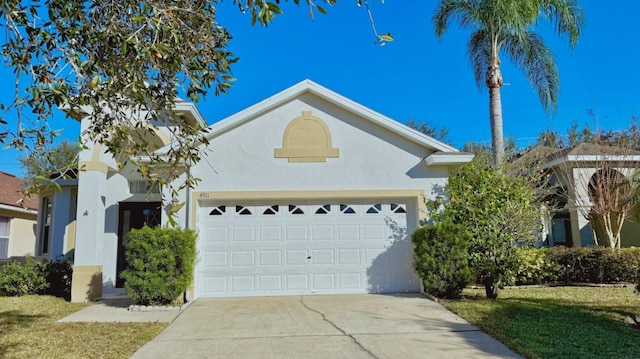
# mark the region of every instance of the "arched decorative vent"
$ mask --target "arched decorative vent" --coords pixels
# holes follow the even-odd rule
[[[326,162],[326,158],[339,158],[339,148],[332,148],[332,140],[330,131],[326,124],[319,118],[312,115],[310,111],[303,111],[303,115],[292,120],[287,126],[284,132],[283,141],[283,148],[275,148],[275,158],[288,158],[288,162]]]

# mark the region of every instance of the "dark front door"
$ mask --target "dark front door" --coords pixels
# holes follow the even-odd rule
[[[127,267],[125,256],[125,250],[128,234],[133,229],[139,229],[146,225],[150,227],[155,227],[161,224],[161,202],[120,202],[119,207],[118,238],[117,271],[116,287],[121,288],[125,285],[120,273]]]

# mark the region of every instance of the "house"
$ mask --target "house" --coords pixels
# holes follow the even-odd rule
[[[23,180],[13,175],[4,172],[0,172],[0,261],[8,259],[12,257],[20,257],[26,254],[35,254],[36,237],[35,233],[38,203],[37,199],[30,197],[23,197],[20,191],[26,183]]]
[[[442,195],[443,187],[452,169],[470,161],[474,157],[407,127],[309,80],[305,80],[263,101],[210,126],[207,146],[203,145],[203,160],[190,168],[192,175],[202,180],[195,187],[180,192],[178,201],[186,203],[174,217],[181,227],[196,229],[199,235],[197,246],[198,254],[192,297],[208,297],[334,293],[357,293],[416,292],[421,290],[421,284],[412,267],[412,245],[408,236],[426,216],[424,200]],[[123,255],[127,231],[145,225],[167,224],[167,189],[145,182],[131,166],[119,170],[113,157],[104,153],[100,145],[90,145],[80,155],[77,193],[70,189],[65,204],[77,199],[75,222],[75,250],[72,301],[80,301],[118,290],[124,285],[118,274],[126,267]],[[205,124],[204,120],[192,103],[179,100],[174,111],[188,124]],[[149,141],[171,147],[171,132],[159,127],[149,132]],[[51,236],[52,248],[64,248],[62,229]],[[70,215],[54,196],[51,200],[55,219],[60,208],[62,217]],[[70,224],[70,217],[61,221]]]
[[[551,184],[559,186],[554,198],[559,208],[550,219],[546,241],[549,246],[559,245],[573,247],[594,245],[594,237],[604,237],[597,234],[600,229],[591,226],[585,216],[593,205],[595,198],[594,185],[600,181],[610,181],[614,178],[629,180],[640,165],[640,151],[612,146],[587,143],[581,143],[564,150],[542,146],[537,146],[515,162],[521,165],[528,161],[537,162],[552,175]],[[640,225],[636,208],[631,209],[631,214],[623,223],[620,238],[621,247],[640,246]],[[600,240],[600,245],[609,245]]]

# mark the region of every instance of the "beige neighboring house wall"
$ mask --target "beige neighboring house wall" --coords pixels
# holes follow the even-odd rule
[[[4,172],[0,172],[0,260],[12,257],[20,257],[26,254],[35,254],[36,250],[37,204],[37,198],[24,198],[20,192],[21,189],[24,185],[24,181],[13,175]]]

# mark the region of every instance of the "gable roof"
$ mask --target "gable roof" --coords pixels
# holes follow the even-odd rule
[[[456,148],[408,127],[324,87],[310,80],[306,79],[260,102],[209,126],[210,134],[206,137],[210,140],[215,136],[239,126],[257,116],[281,105],[305,93],[311,93],[341,108],[418,144],[436,151],[445,152],[461,152]]]
[[[20,191],[26,183],[21,179],[13,175],[0,171],[0,205],[14,207],[18,209],[28,208],[27,209],[37,210],[38,204],[37,198],[31,197],[23,197]]]

